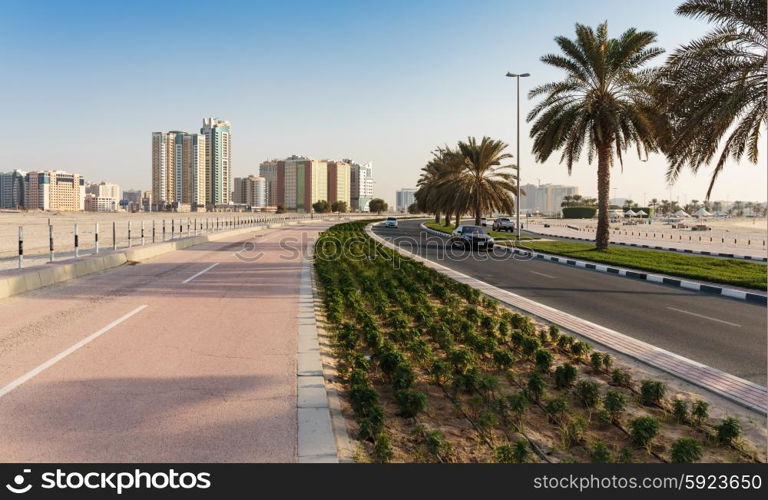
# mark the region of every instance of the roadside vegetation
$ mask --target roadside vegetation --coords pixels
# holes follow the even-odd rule
[[[598,251],[594,244],[588,243],[564,241],[526,241],[520,248],[558,255],[588,261],[631,268],[649,272],[666,274],[677,277],[686,278],[765,291],[768,284],[766,277],[766,265],[742,260],[688,255],[677,253],[646,249],[635,249],[618,246],[610,246],[604,251]]]
[[[360,442],[358,460],[384,462],[503,462],[746,462],[763,459],[743,437],[738,419],[711,420],[707,402],[672,399],[663,383],[651,380],[635,381],[612,357],[571,336],[561,333],[556,325],[540,325],[528,317],[502,308],[496,301],[425,266],[382,247],[363,232],[366,221],[340,224],[321,234],[316,244],[315,268],[325,314],[325,327],[332,336],[338,377],[343,387],[343,411],[350,421],[351,435]]]

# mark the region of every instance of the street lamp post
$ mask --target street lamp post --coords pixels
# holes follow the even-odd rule
[[[520,88],[520,77],[529,77],[530,73],[515,74],[508,72],[505,76],[516,78],[517,84],[517,168],[518,172],[516,176],[517,180],[516,201],[515,199],[516,211],[516,240],[519,245],[521,231],[520,218],[520,177],[521,173],[520,166]]]

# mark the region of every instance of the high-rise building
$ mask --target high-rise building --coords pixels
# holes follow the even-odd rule
[[[262,208],[266,206],[266,180],[262,177],[252,175],[245,178],[235,178],[233,182],[234,189],[233,192],[233,203],[238,204],[242,204],[254,208]]]
[[[41,171],[39,172],[29,172],[26,177],[25,202],[26,208],[31,209],[73,211],[79,211],[84,209],[85,189],[85,183],[82,175],[58,171]]]
[[[282,162],[278,162],[278,191],[281,187],[280,182],[282,176],[283,207],[287,210],[302,212],[310,212],[312,204],[318,201],[328,199],[327,184],[327,162],[304,157],[293,156]],[[278,205],[281,201],[278,196]]]
[[[269,206],[278,206],[278,166],[279,160],[268,160],[261,163],[259,169],[259,175],[265,179],[266,205]]]
[[[559,215],[561,211],[561,203],[566,195],[571,195],[578,194],[578,186],[571,186],[547,184],[539,185],[528,184],[521,186],[521,195],[520,206],[521,212],[529,214],[536,213],[540,213],[544,215]]]
[[[327,202],[332,203],[339,201],[345,202],[348,208],[351,206],[350,187],[351,177],[350,168],[350,164],[346,162],[331,161],[327,163]]]
[[[231,123],[217,118],[205,118],[200,132],[204,135],[206,140],[205,159],[206,187],[207,186],[206,204],[212,206],[229,204],[230,200],[232,179],[231,174]]]
[[[416,189],[410,188],[405,188],[396,191],[396,210],[399,212],[406,212],[409,206],[415,202],[415,195]]]
[[[17,209],[25,207],[25,194],[26,172],[17,169],[10,172],[0,173],[0,208],[7,209]]]
[[[371,162],[361,164],[349,160],[345,160],[350,166],[350,191],[351,211],[369,212],[369,204],[373,197],[373,166]]]
[[[121,200],[122,194],[119,185],[111,183],[102,182],[98,183],[85,183],[85,190],[86,194],[91,194],[95,196],[115,199],[117,201]]]
[[[206,152],[206,137],[201,134],[193,134],[177,131],[168,132],[153,132],[152,137],[152,190],[154,194],[154,205],[161,210],[169,205],[188,204],[195,210],[205,206],[207,197]]]

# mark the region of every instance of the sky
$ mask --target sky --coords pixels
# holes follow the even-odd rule
[[[169,130],[198,131],[205,116],[232,121],[233,176],[257,174],[260,161],[299,153],[319,159],[349,158],[374,164],[375,194],[393,204],[396,189],[414,186],[433,149],[472,136],[490,136],[509,143],[512,154],[516,145],[516,86],[505,72],[529,72],[532,76],[521,81],[521,182],[577,185],[583,195],[596,196],[596,165],[581,161],[570,176],[555,154],[544,165],[533,162],[525,116],[533,104],[526,98],[528,88],[562,78],[562,73],[539,62],[542,55],[556,51],[555,35],[573,36],[575,22],[594,26],[607,19],[611,36],[617,36],[630,26],[658,33],[657,44],[668,52],[706,32],[707,23],[674,15],[677,2],[670,0],[497,0],[285,1],[156,2],[0,0],[0,106],[5,117],[0,122],[0,170],[58,169],[82,173],[87,180],[115,182],[126,188],[151,188],[151,132]],[[703,200],[709,183],[709,169],[703,167],[697,176],[686,172],[670,190],[665,179],[665,157],[654,154],[644,163],[632,155],[612,172],[612,196],[643,202],[653,199]],[[713,191],[712,199],[766,201],[767,171],[764,147],[758,165],[729,163]]]

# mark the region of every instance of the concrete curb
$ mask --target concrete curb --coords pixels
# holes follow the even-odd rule
[[[768,262],[768,257],[759,257],[744,255],[739,255],[731,253],[724,253],[704,251],[699,251],[687,249],[654,245],[641,244],[611,241],[611,244],[616,245],[628,246],[642,248],[662,250],[688,254],[698,254],[708,256],[724,257],[729,258],[755,261],[760,262]],[[526,230],[527,232],[545,237],[559,238],[591,242],[596,241],[593,239],[568,236],[555,235]]]
[[[297,449],[299,463],[339,463],[338,453],[325,385],[315,318],[314,297],[311,280],[311,269],[313,240],[308,243],[308,255],[302,265],[299,295],[298,329],[297,376],[297,412],[298,416]]]
[[[714,294],[736,299],[749,301],[764,305],[768,304],[768,296],[737,289],[719,286],[662,275],[620,267],[610,266],[567,258],[539,252],[522,250],[507,247],[507,251],[520,255],[531,256],[538,259],[594,271],[613,274],[619,276],[678,287],[710,294]],[[419,228],[431,234],[443,237],[449,237],[446,233],[435,230],[421,224]],[[502,247],[504,245],[496,245]]]
[[[757,411],[764,415],[768,413],[768,388],[759,385],[660,348],[615,331],[491,285],[402,249],[374,233],[370,224],[364,229],[370,237],[383,245],[438,271],[455,280],[469,285],[513,308],[534,316],[546,322],[555,324],[566,330],[630,357],[645,364],[673,375],[687,382],[712,392],[751,410]]]

